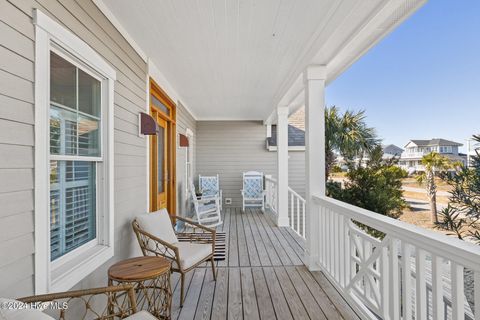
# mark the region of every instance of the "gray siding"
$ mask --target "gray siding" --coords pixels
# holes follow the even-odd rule
[[[302,197],[305,198],[305,151],[289,151],[289,186]]]
[[[186,179],[186,147],[178,147],[178,134],[185,134],[187,128],[193,132],[193,136],[189,143],[189,147],[192,148],[193,154],[192,164],[193,168],[193,173],[195,176],[195,164],[196,142],[196,121],[186,108],[179,101],[177,104],[177,116],[176,121],[177,137],[176,168],[177,190],[177,215],[184,216],[189,216],[189,200],[186,194],[186,186],[188,182]]]
[[[117,70],[117,80],[115,84],[114,110],[115,190],[115,261],[133,254],[137,246],[129,223],[136,214],[146,211],[147,186],[146,181],[146,140],[137,136],[137,113],[145,109],[146,65],[120,34],[91,1],[83,0],[36,1],[32,0],[0,0],[0,209],[0,292],[0,296],[18,296],[34,294],[34,226],[33,222],[34,144],[34,27],[32,21],[33,8],[38,8],[85,41]],[[80,283],[77,288],[95,287],[106,284],[106,268],[114,261],[110,261]]]
[[[242,173],[251,170],[259,171],[276,176],[277,151],[267,151],[265,142],[266,134],[265,128],[261,121],[197,121],[197,141],[196,181],[198,184],[198,174],[219,174],[221,188],[223,192],[223,198],[232,198],[232,207],[241,206],[242,199],[240,191],[242,187]],[[305,192],[305,151],[289,151],[289,186],[304,198]]]
[[[261,121],[198,121],[197,126],[197,159],[196,163],[197,179],[199,174],[207,175],[212,174],[219,174],[220,178],[220,185],[223,192],[223,198],[232,198],[232,206],[236,207],[241,206],[242,172],[253,170],[263,172],[266,174],[275,175],[276,171],[276,152],[267,152],[265,141],[265,128]]]

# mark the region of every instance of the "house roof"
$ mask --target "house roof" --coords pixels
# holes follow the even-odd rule
[[[288,145],[291,146],[305,146],[305,131],[298,128],[294,126],[289,124],[288,127]],[[267,138],[267,145],[270,146],[277,146],[277,127],[276,125],[272,125],[272,133],[271,131],[272,136],[269,138]]]
[[[382,147],[384,154],[388,154],[397,156],[401,155],[401,154],[404,150],[401,148],[393,144],[388,144],[390,145],[386,145],[382,146]]]
[[[420,147],[429,146],[463,146],[463,144],[448,140],[439,138],[433,138],[435,139],[425,140],[410,140],[409,144],[411,142]]]

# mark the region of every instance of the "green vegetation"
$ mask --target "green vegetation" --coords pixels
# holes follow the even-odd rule
[[[397,219],[401,215],[402,211],[407,205],[403,198],[402,189],[402,179],[407,176],[407,172],[395,165],[399,162],[397,158],[383,159],[382,147],[378,146],[370,152],[370,159],[366,161],[365,167],[359,166],[352,162],[348,162],[349,169],[346,177],[348,178],[343,187],[339,182],[327,182],[327,194],[332,197],[341,201],[384,215]],[[370,234],[376,237],[383,237],[382,233],[376,230],[360,225],[363,228]]]
[[[380,144],[374,129],[366,125],[364,111],[346,111],[342,115],[336,106],[325,108],[325,127],[326,177],[327,181],[335,163],[336,157],[336,152],[348,160],[353,160],[355,157],[362,156],[366,153],[368,153]]]
[[[432,152],[422,157],[422,164],[425,168],[424,172],[417,177],[417,181],[421,184],[425,186],[429,200],[431,209],[431,222],[438,225],[437,204],[436,198],[437,190],[437,186],[435,180],[435,174],[445,174],[456,165],[449,160],[449,159],[441,155],[436,152]]]
[[[473,238],[480,246],[480,150],[477,150],[477,155],[473,157],[473,168],[468,168],[462,166],[455,175],[443,175],[443,177],[452,188],[450,199],[450,204],[440,213],[441,223],[440,227],[449,230],[461,240],[468,236]],[[480,142],[480,135],[472,137],[475,141]]]

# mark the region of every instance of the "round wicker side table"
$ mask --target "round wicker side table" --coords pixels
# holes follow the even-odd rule
[[[137,306],[138,310],[146,310],[159,319],[170,319],[171,315],[171,311],[172,297],[170,281],[170,263],[167,259],[160,257],[137,257],[120,261],[111,266],[108,271],[109,285],[122,284],[128,283],[133,284],[136,292]]]

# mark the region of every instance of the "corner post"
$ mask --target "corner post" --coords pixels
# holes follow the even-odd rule
[[[305,97],[305,143],[306,151],[305,155],[306,195],[306,259],[305,263],[310,270],[320,270],[318,265],[320,248],[319,237],[319,212],[316,208],[312,200],[312,196],[324,196],[326,192],[325,184],[326,180],[325,171],[325,96],[326,66],[322,65],[312,65],[307,67],[304,73]]]
[[[289,110],[288,106],[278,106],[277,109],[277,190],[278,194],[277,199],[278,202],[277,207],[277,212],[278,216],[277,221],[277,226],[289,226],[288,209],[288,160],[288,114]]]

